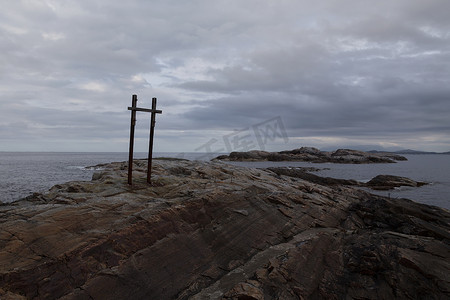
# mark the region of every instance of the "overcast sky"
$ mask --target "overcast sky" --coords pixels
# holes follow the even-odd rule
[[[156,117],[155,152],[205,151],[222,152],[256,149],[281,150],[310,146],[326,149],[339,147],[408,148],[432,151],[450,151],[450,0],[326,0],[322,1],[290,0],[269,1],[237,0],[158,1],[136,0],[119,1],[111,0],[2,0],[0,18],[0,151],[128,151],[131,95],[138,94],[138,106],[150,108],[152,97],[158,97],[158,108],[164,112]],[[148,146],[149,113],[138,113],[136,151],[146,151]]]

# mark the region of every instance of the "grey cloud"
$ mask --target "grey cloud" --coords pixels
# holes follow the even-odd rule
[[[14,145],[14,135],[18,140],[38,136],[46,140],[73,139],[73,145],[91,140],[124,139],[111,147],[125,151],[128,131],[129,113],[126,109],[132,94],[139,94],[140,105],[148,106],[150,97],[157,97],[164,112],[158,119],[159,134],[170,151],[177,139],[173,132],[188,130],[179,142],[188,148],[190,139],[198,143],[203,135],[208,140],[207,132],[225,132],[247,127],[275,116],[281,116],[291,137],[342,137],[386,139],[396,142],[404,135],[406,144],[415,133],[420,137],[448,135],[450,106],[448,98],[450,20],[447,15],[450,3],[443,0],[415,1],[408,0],[367,2],[359,1],[284,1],[275,3],[255,1],[194,1],[187,2],[134,0],[126,2],[100,1],[9,2],[0,14],[0,81],[0,139]],[[139,136],[145,139],[147,116],[141,116]],[[445,143],[435,143],[440,150]]]

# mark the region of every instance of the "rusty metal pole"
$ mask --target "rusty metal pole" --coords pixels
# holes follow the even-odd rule
[[[147,180],[148,183],[151,184],[151,176],[152,160],[153,142],[154,134],[154,130],[156,122],[156,112],[157,98],[152,98],[152,108],[150,126],[150,133],[149,146],[148,159]]]
[[[136,110],[131,110],[131,115],[130,136],[129,152],[128,169],[128,184],[132,186],[132,170],[133,160],[134,142],[134,138],[136,119]],[[137,95],[132,95],[132,108],[136,108],[137,104]]]

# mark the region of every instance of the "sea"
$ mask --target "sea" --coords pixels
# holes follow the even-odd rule
[[[408,177],[414,180],[428,182],[429,184],[418,188],[404,187],[389,191],[370,191],[373,193],[394,198],[406,198],[419,202],[444,208],[450,210],[450,155],[436,154],[415,154],[411,155],[403,155],[409,160],[388,164],[344,164],[293,162],[226,162],[236,165],[254,168],[279,167],[310,167],[317,168],[315,175],[346,179],[354,179],[359,181],[366,182],[377,175],[392,175]],[[54,185],[70,181],[90,181],[95,170],[92,166],[104,163],[126,161],[128,160],[128,153],[123,152],[91,153],[47,152],[0,152],[0,202],[5,203],[16,201],[37,192],[44,193]],[[212,157],[201,153],[161,153],[154,153],[152,157],[168,157],[183,158],[191,160],[208,160]],[[147,158],[147,153],[134,153],[134,159]]]

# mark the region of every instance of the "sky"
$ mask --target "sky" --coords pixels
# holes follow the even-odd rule
[[[309,146],[325,149],[349,148],[360,149],[412,149],[443,152],[450,149],[450,0],[324,0],[320,1],[292,0],[195,0],[189,1],[149,0],[2,0],[0,18],[0,151],[99,151],[127,152],[129,143],[131,97],[136,93],[139,107],[151,108],[151,98],[156,97],[162,114],[156,116],[154,152],[200,152],[211,153],[256,150],[277,151]],[[137,112],[135,151],[148,151],[150,113]]]

